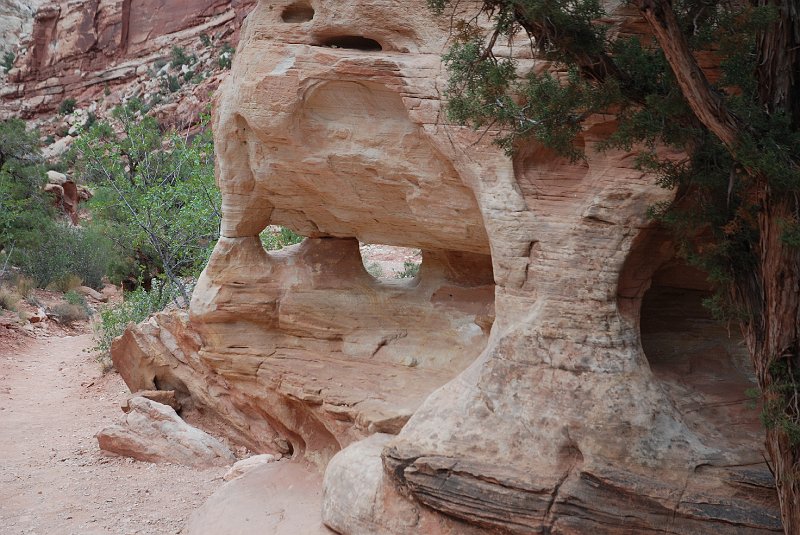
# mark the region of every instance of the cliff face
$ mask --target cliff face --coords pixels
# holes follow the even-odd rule
[[[780,518],[755,413],[743,410],[742,393],[752,382],[739,345],[713,324],[699,303],[708,290],[703,276],[678,262],[668,238],[647,224],[646,208],[671,196],[634,167],[633,153],[595,149],[615,126],[597,117],[579,138],[588,160],[572,164],[533,144],[510,160],[481,133],[445,124],[439,94],[445,82],[440,60],[449,29],[422,13],[426,2],[260,1],[246,21],[232,74],[218,92],[215,122],[218,175],[224,206],[223,235],[195,291],[190,318],[167,314],[127,333],[112,350],[119,370],[134,389],[167,387],[223,421],[235,435],[257,450],[277,450],[327,466],[324,511],[326,523],[340,533],[475,533],[490,530],[517,533],[779,533]],[[417,278],[406,281],[377,281],[363,270],[356,240],[422,248],[424,264]],[[269,224],[283,224],[309,237],[304,243],[274,254],[263,251],[257,236]]]
[[[75,98],[79,104],[97,101],[109,87],[122,92],[125,86],[145,77],[155,59],[167,57],[172,46],[185,46],[203,34],[236,40],[241,22],[256,0],[203,0],[191,2],[178,0],[89,0],[84,2],[62,1],[43,4],[36,12],[30,36],[22,42],[15,68],[9,73],[8,82],[1,95],[4,114],[28,117],[53,112],[65,98]]]
[[[0,0],[0,54],[9,53],[15,54],[17,47],[22,36],[29,35],[32,27],[34,15],[38,7],[42,0],[25,1],[21,0]]]

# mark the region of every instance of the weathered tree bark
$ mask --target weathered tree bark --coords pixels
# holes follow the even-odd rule
[[[752,183],[751,189],[760,209],[758,224],[759,238],[755,272],[736,281],[732,290],[736,301],[745,307],[749,316],[742,325],[765,404],[776,403],[789,423],[800,424],[800,386],[794,383],[795,371],[800,365],[800,252],[782,240],[785,222],[797,220],[799,207],[794,199],[781,199],[772,194],[768,178],[750,169]],[[685,35],[679,26],[669,0],[639,0],[640,11],[650,24],[689,105],[696,116],[731,152],[735,159],[740,134],[747,130],[726,107],[723,100],[711,87],[691,52]],[[768,113],[786,112],[797,128],[800,109],[800,8],[796,0],[759,0],[760,5],[773,4],[780,14],[771,27],[758,36],[758,85],[760,102]],[[773,422],[767,431],[766,446],[770,455],[781,507],[784,529],[787,534],[800,534],[800,450],[780,422]]]

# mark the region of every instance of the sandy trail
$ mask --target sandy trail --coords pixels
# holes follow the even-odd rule
[[[93,344],[90,335],[35,340],[23,350],[11,350],[0,341],[0,534],[157,534],[180,533],[188,516],[220,485],[224,467],[202,471],[175,465],[157,465],[104,456],[99,450],[94,435],[98,430],[121,419],[120,402],[126,398],[127,389],[117,373],[103,374],[87,350]]]

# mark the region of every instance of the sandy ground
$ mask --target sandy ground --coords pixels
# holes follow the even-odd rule
[[[30,339],[27,343],[13,347],[0,337],[0,534],[159,534],[180,533],[190,513],[204,502],[209,495],[220,486],[224,467],[203,471],[170,464],[157,465],[102,455],[93,436],[99,429],[122,419],[120,404],[129,392],[117,373],[102,374],[98,365],[86,350],[92,345],[91,334],[42,339]]]

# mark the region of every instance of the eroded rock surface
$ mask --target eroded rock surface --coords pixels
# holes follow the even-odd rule
[[[587,160],[571,163],[534,144],[509,159],[482,133],[445,124],[439,94],[445,82],[440,60],[447,38],[447,22],[421,16],[426,2],[358,2],[260,2],[247,20],[233,71],[218,94],[215,126],[219,184],[223,194],[223,235],[194,293],[190,326],[184,316],[163,315],[126,334],[114,347],[115,363],[134,388],[168,387],[211,410],[257,450],[286,452],[328,467],[324,507],[326,523],[341,533],[409,533],[422,528],[431,532],[746,534],[780,532],[780,517],[755,413],[739,409],[751,379],[739,351],[696,305],[708,289],[703,276],[679,266],[671,243],[647,222],[646,208],[671,196],[635,167],[633,153],[596,149],[615,126],[596,116],[578,139]],[[357,241],[422,248],[423,266],[415,280],[377,282],[362,269]],[[283,224],[309,237],[303,243],[277,253],[264,252],[257,235],[269,224]],[[633,15],[618,12],[627,32],[638,31]]]

